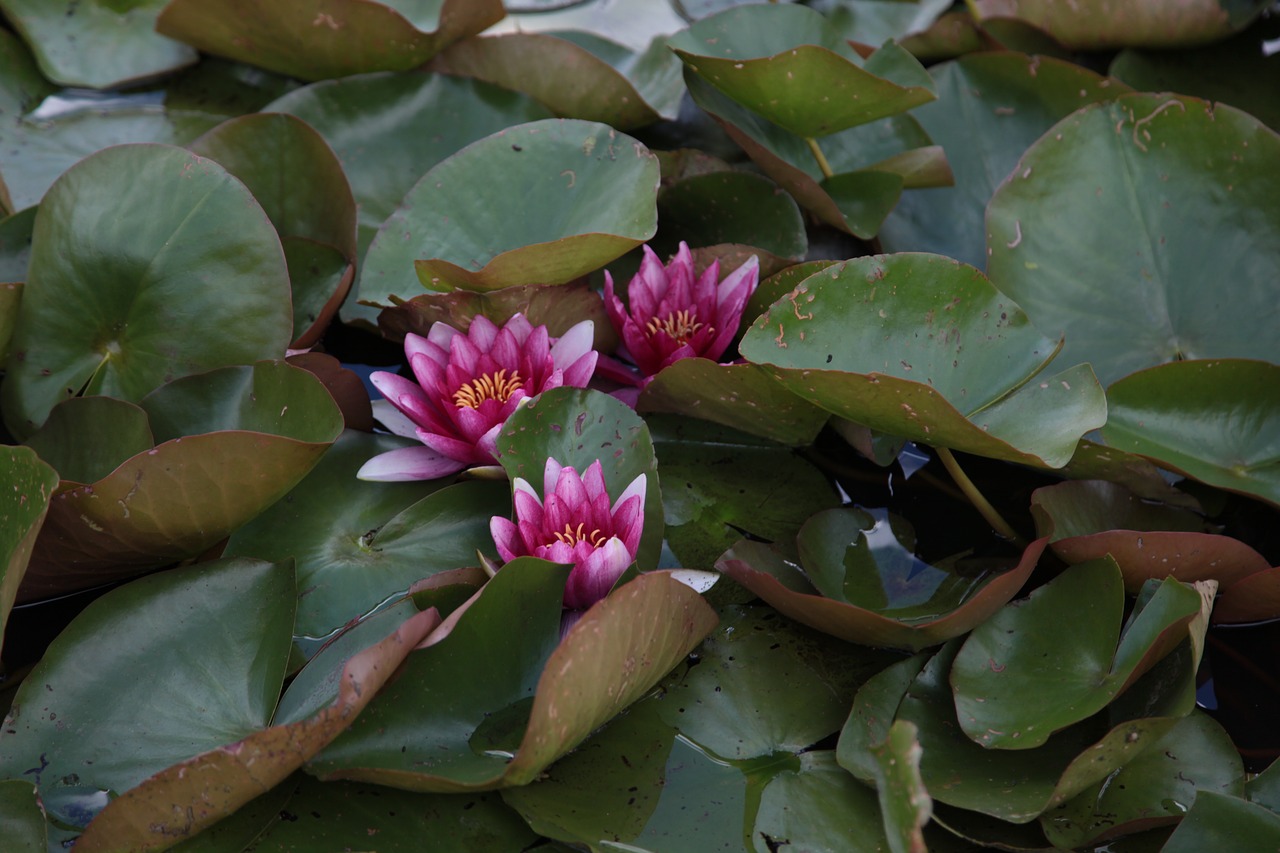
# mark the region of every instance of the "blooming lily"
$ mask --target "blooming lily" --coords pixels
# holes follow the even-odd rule
[[[611,505],[599,459],[588,466],[581,476],[572,466],[564,466],[549,457],[544,470],[544,501],[526,480],[518,477],[513,480],[515,521],[493,516],[490,527],[499,555],[504,562],[526,555],[572,565],[564,595],[564,605],[571,610],[582,610],[603,598],[635,559],[643,527],[643,510],[646,493],[646,476],[640,473]]]
[[[759,264],[755,256],[719,282],[719,261],[714,261],[699,277],[695,275],[692,255],[687,243],[681,242],[675,258],[664,267],[657,255],[646,245],[639,272],[632,279],[627,288],[629,313],[615,293],[612,277],[605,272],[605,307],[613,325],[622,338],[624,353],[647,378],[678,360],[689,357],[720,358],[737,332],[746,303],[758,284]]]
[[[507,418],[524,399],[559,386],[585,387],[594,372],[598,354],[592,349],[593,323],[588,320],[578,323],[552,344],[545,325],[534,326],[521,314],[516,314],[500,328],[483,316],[475,316],[466,334],[437,321],[425,336],[406,334],[405,351],[416,382],[389,372],[374,372],[369,378],[388,401],[412,422],[401,433],[419,439],[424,446],[403,448],[373,457],[358,472],[359,479],[388,481],[436,479],[470,466],[496,464],[496,438]]]

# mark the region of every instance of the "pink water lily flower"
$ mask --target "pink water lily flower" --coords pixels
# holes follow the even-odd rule
[[[549,457],[544,470],[544,500],[524,478],[513,479],[515,520],[493,516],[490,527],[500,558],[505,562],[524,555],[573,565],[564,594],[564,605],[571,610],[585,609],[604,597],[618,579],[635,560],[643,528],[646,475],[638,475],[611,505],[599,459],[588,466],[581,476],[572,466],[563,466]]]
[[[634,363],[645,377],[650,377],[677,360],[690,357],[702,357],[718,361],[737,332],[746,303],[758,284],[759,264],[755,255],[719,282],[719,260],[713,262],[700,276],[695,276],[692,253],[686,243],[681,242],[675,258],[664,267],[657,255],[647,246],[638,272],[627,287],[628,307],[616,296],[611,275],[605,272],[605,306],[611,321],[623,341],[624,355]]]
[[[416,382],[389,372],[374,372],[369,378],[385,398],[413,423],[403,434],[418,438],[424,446],[403,448],[373,457],[358,472],[359,479],[386,481],[436,479],[470,466],[496,464],[496,438],[507,418],[524,399],[558,386],[585,387],[595,369],[598,354],[592,349],[594,328],[591,320],[579,322],[552,344],[545,325],[534,326],[521,314],[516,314],[500,328],[484,316],[475,316],[466,334],[437,321],[425,336],[406,334],[405,351]]]

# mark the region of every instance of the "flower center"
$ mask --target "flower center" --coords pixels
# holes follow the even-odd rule
[[[485,374],[460,387],[453,395],[453,401],[459,408],[466,407],[477,409],[487,400],[495,400],[503,404],[518,390],[522,387],[522,380],[518,372],[513,370],[508,378],[506,369],[502,369],[492,374]]]
[[[707,325],[697,320],[696,310],[688,309],[668,314],[664,319],[653,317],[646,325],[646,329],[651,337],[663,331],[678,343],[686,343],[701,329]]]
[[[579,523],[575,529],[567,522],[564,529],[553,533],[555,539],[567,545],[573,546],[580,542],[588,542],[594,547],[602,547],[607,539],[598,528],[586,533],[585,523]]]

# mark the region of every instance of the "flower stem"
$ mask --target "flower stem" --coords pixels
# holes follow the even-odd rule
[[[935,447],[938,457],[959,488],[983,517],[998,534],[1012,543],[1021,547],[1026,545],[1026,541],[1016,532],[982,494],[965,473],[949,449],[942,447]]]
[[[833,171],[820,147],[816,139],[806,136],[805,140],[821,171],[825,178],[829,178],[833,177]]]

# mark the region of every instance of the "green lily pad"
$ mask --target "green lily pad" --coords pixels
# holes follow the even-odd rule
[[[701,20],[667,42],[689,68],[731,98],[799,137],[821,137],[909,110],[934,98],[931,79],[917,61],[897,45],[887,45],[864,62],[819,13],[797,5],[769,4],[734,8]]]
[[[20,304],[23,286],[21,282],[0,284],[0,368],[3,368],[7,359],[10,343],[17,319],[18,308]]]
[[[294,633],[307,646],[325,639],[352,619],[366,613],[430,575],[477,563],[475,550],[492,548],[488,518],[509,508],[506,484],[472,481],[440,489],[440,482],[376,483],[356,480],[356,472],[371,457],[415,442],[392,436],[347,431],[290,493],[233,534],[223,553],[277,560],[292,557],[297,565],[299,596]]]
[[[907,853],[927,849],[922,830],[929,821],[932,811],[932,801],[920,776],[920,762],[922,750],[914,723],[898,720],[890,727],[886,741],[874,750],[879,772],[877,778],[878,795],[890,849],[895,853]]]
[[[1076,481],[1038,489],[1032,494],[1032,510],[1039,534],[1049,536],[1055,554],[1072,564],[1109,555],[1120,565],[1127,593],[1136,594],[1146,580],[1172,577],[1185,582],[1216,579],[1224,588],[1248,576],[1272,568],[1267,559],[1239,539],[1204,532],[1203,518],[1186,510],[1143,502],[1123,487],[1106,481]]]
[[[378,230],[421,176],[436,164],[467,145],[509,126],[548,117],[549,112],[528,97],[483,82],[433,74],[407,73],[373,73],[317,83],[292,92],[263,108],[268,111],[288,113],[303,119],[323,136],[342,164],[357,204],[360,269],[366,252]],[[341,309],[344,320],[376,324],[378,311],[350,300]],[[403,144],[404,139],[414,139],[413,145]]]
[[[547,120],[508,128],[470,145],[424,175],[385,224],[369,248],[359,286],[360,300],[390,306],[393,297],[408,298],[426,289],[446,292],[455,288],[484,291],[534,283],[559,284],[588,273],[652,237],[656,229],[657,160],[642,144],[603,125],[569,120]],[[508,199],[519,196],[532,206],[516,219],[506,215]]]
[[[21,283],[26,281],[30,257],[32,233],[37,207],[30,207],[3,219],[0,223],[0,283],[0,317],[8,317],[11,321],[16,315],[16,309],[21,291]],[[0,330],[0,358],[4,354],[8,341],[5,333]],[[10,326],[8,336],[13,332]]]
[[[0,451],[0,468],[4,473],[4,481],[13,487],[0,490],[0,548],[0,647],[3,648],[3,630],[26,571],[35,541],[48,509],[51,496],[58,480],[58,474],[29,448],[7,447]]]
[[[720,364],[704,358],[688,358],[679,360],[661,371],[641,392],[636,408],[643,412],[666,412],[691,416],[746,432],[787,445],[800,446],[811,444],[830,417],[829,413],[793,393],[775,381],[765,370],[751,364]]]
[[[1114,561],[1106,558],[1075,565],[1019,603],[1006,607],[973,631],[956,657],[951,676],[959,725],[973,741],[989,748],[1027,750],[1043,745],[1053,733],[1090,716],[1107,705],[1188,636],[1188,625],[1201,611],[1201,595],[1193,588],[1171,579],[1160,583],[1154,596],[1132,616],[1122,635],[1123,579]]]
[[[377,698],[351,728],[309,764],[309,771],[325,779],[343,778],[387,784],[409,790],[455,792],[525,784],[629,704],[640,698],[715,626],[715,614],[692,590],[661,572],[641,575],[595,605],[560,640],[560,611],[566,574],[562,566],[522,557],[505,565],[464,610],[455,611],[424,649],[408,658],[400,678]],[[483,658],[487,664],[478,678],[473,661]]]
[[[820,0],[811,6],[826,16],[833,27],[842,32],[846,38],[864,45],[880,45],[891,38],[903,44],[912,36],[919,36],[929,31],[950,5],[946,0],[916,0],[912,2],[900,2],[896,0]]]
[[[113,590],[89,605],[57,638],[19,689],[0,740],[0,770],[10,777],[23,775],[37,784],[47,805],[74,785],[83,791],[125,792],[159,771],[207,750],[225,746],[266,726],[279,694],[287,658],[294,597],[294,577],[290,566],[247,560],[224,560],[167,572]]]
[[[100,480],[58,492],[53,501],[22,588],[23,600],[83,589],[200,554],[288,492],[312,467],[341,431],[341,416],[325,388],[310,373],[277,361],[230,368],[174,381],[141,401],[158,446],[130,457]],[[94,407],[77,407],[76,415],[93,414]]]
[[[498,458],[511,479],[521,477],[542,495],[546,460],[553,457],[563,466],[572,466],[580,473],[599,459],[609,495],[616,499],[638,475],[644,474],[647,480],[644,510],[644,528],[637,554],[637,562],[642,572],[656,566],[663,538],[663,504],[653,446],[647,425],[632,409],[609,395],[593,390],[563,387],[544,392],[531,403],[521,407],[509,417],[497,440]]]
[[[339,0],[319,11],[306,0],[289,0],[264,6],[250,0],[171,0],[162,11],[154,27],[161,34],[185,42],[205,52],[246,62],[293,77],[314,80],[375,71],[405,71],[420,65],[451,43],[480,32],[503,17],[504,11],[500,0],[433,0],[429,2],[372,3],[359,0]]]
[[[1106,421],[1106,400],[1088,365],[1079,365],[1053,376],[1038,376],[1057,353],[1052,342],[1030,326],[1024,313],[975,269],[939,255],[905,254],[853,259],[810,276],[754,323],[739,347],[745,359],[766,368],[789,390],[834,414],[889,434],[999,459],[1057,468],[1070,459],[1081,436]]]
[[[107,0],[58,3],[39,0],[3,0],[0,5],[6,17],[31,44],[45,76],[59,84],[100,89],[119,88],[167,73],[196,62],[198,55],[190,47],[155,33],[156,19],[167,0],[138,0],[124,4]]]
[[[1164,467],[1177,470],[1206,483],[1280,505],[1280,379],[1280,365],[1245,360],[1208,360],[1171,363],[1139,372],[1113,384],[1108,390],[1110,416],[1102,434],[1108,445],[1144,456]]]
[[[1246,26],[1268,4],[1260,0],[1252,0],[1224,5],[1214,0],[1194,0],[1174,6],[1138,4],[1117,9],[1103,0],[1087,0],[1074,6],[1065,6],[1050,0],[975,0],[970,7],[980,26],[991,20],[1011,19],[1035,27],[1062,45],[1074,49],[1095,50],[1125,46],[1174,47],[1206,43],[1220,39]]]
[[[1068,361],[1088,359],[1105,385],[1136,370],[1176,360],[1228,357],[1280,361],[1280,341],[1274,333],[1280,314],[1269,285],[1280,273],[1280,136],[1240,110],[1183,96],[1133,94],[1083,109],[1059,123],[1026,152],[1014,172],[991,199],[987,219],[990,279],[1025,310],[1033,323],[1050,334],[1066,336],[1064,356]],[[1199,238],[1206,231],[1215,235],[1207,244]]]
[[[968,56],[930,69],[938,88],[938,100],[912,111],[932,140],[945,147],[956,185],[926,192],[905,194],[879,230],[885,251],[928,251],[946,255],[981,268],[986,265],[985,209],[999,181],[1009,174],[1025,150],[1059,120],[1080,107],[1130,91],[1129,87],[1073,64],[1050,57],[1003,52]],[[876,5],[902,5],[877,1]]]
[[[269,217],[284,245],[292,290],[294,347],[304,348],[315,344],[350,288],[357,254],[355,202],[339,161],[320,135],[301,120],[286,114],[261,113],[231,119],[193,142],[189,150],[219,163],[248,187]]]
[[[1040,822],[1047,838],[1060,848],[1075,848],[1142,829],[1174,824],[1183,819],[1202,791],[1239,797],[1244,792],[1244,773],[1240,758],[1227,732],[1209,716],[1199,710],[1184,718],[1155,743],[1114,774],[1095,784],[1072,800],[1042,816]]]
[[[7,849],[15,853],[45,853],[47,846],[47,833],[44,813],[39,803],[37,789],[29,782],[17,779],[0,781],[0,831],[5,839]]]
[[[223,366],[282,356],[291,334],[290,299],[283,252],[269,220],[241,183],[214,162],[165,145],[124,145],[97,153],[71,168],[49,192],[37,213],[30,270],[12,346],[15,357],[1,389],[6,423],[18,437],[29,435],[58,401],[85,391],[135,401],[170,379]]]
[[[399,624],[381,625],[394,630],[375,644],[356,652],[344,646],[339,653],[319,654],[311,666],[325,668],[335,695],[331,702],[304,719],[274,724],[254,732],[234,743],[221,746],[169,767],[115,798],[95,817],[75,845],[86,851],[114,851],[125,845],[136,851],[165,850],[175,839],[194,835],[282,782],[349,725],[389,679],[412,650],[441,622],[434,610],[414,614]]]
[[[838,765],[833,750],[815,750],[799,755],[798,767],[785,769],[770,780],[760,795],[759,811],[754,826],[754,849],[761,852],[776,849],[841,850],[850,853],[877,853],[886,849],[897,851],[891,836],[887,836],[881,826],[881,811],[875,792],[859,784]]]
[[[800,259],[806,254],[808,243],[801,213],[793,198],[767,179],[751,172],[721,171],[684,178],[665,187],[658,196],[658,208],[662,231],[651,246],[660,256],[673,255],[681,239],[693,246],[707,246],[725,243],[746,244],[785,258]]]
[[[1203,789],[1196,792],[1195,802],[1180,822],[1163,850],[1172,853],[1199,853],[1206,850],[1240,848],[1265,849],[1280,846],[1280,815],[1263,807],[1238,797]]]
[[[1202,510],[1196,497],[1170,484],[1161,469],[1145,458],[1087,439],[1082,439],[1069,463],[1057,471],[1060,475],[1074,479],[1091,480],[1106,480],[1123,486],[1142,499],[1195,511]]]
[[[1030,544],[1013,567],[994,574],[986,572],[976,578],[923,564],[890,535],[893,547],[880,546],[870,555],[867,534],[889,526],[856,509],[831,509],[818,514],[805,525],[796,541],[805,559],[804,569],[763,544],[742,539],[716,563],[717,568],[791,618],[841,639],[866,645],[918,650],[960,635],[983,623],[1016,594],[1031,574],[1048,541],[1041,539]],[[848,571],[848,580],[828,582]]]
[[[696,421],[667,419],[650,422],[654,430],[664,426],[655,439],[655,452],[660,460],[659,473],[665,485],[663,506],[667,544],[683,567],[709,570],[719,555],[746,534],[770,541],[791,542],[802,523],[814,513],[837,505],[838,498],[824,474],[786,448]]]
[[[626,132],[664,119],[676,119],[683,88],[679,62],[660,40],[643,52],[635,52],[606,38],[588,32],[562,31],[558,32],[519,32],[461,41],[436,57],[429,66],[435,71],[480,79],[531,96],[560,116],[604,123]]]
[[[0,35],[0,106],[7,118],[20,116],[37,105],[47,96],[56,91],[58,87],[47,80],[41,72],[31,51],[19,36],[6,28]]]
[[[93,396],[72,398],[55,406],[46,422],[25,443],[56,469],[62,481],[78,484],[93,483],[105,477],[129,458],[152,449],[156,443],[145,411],[137,405],[109,397]]]

